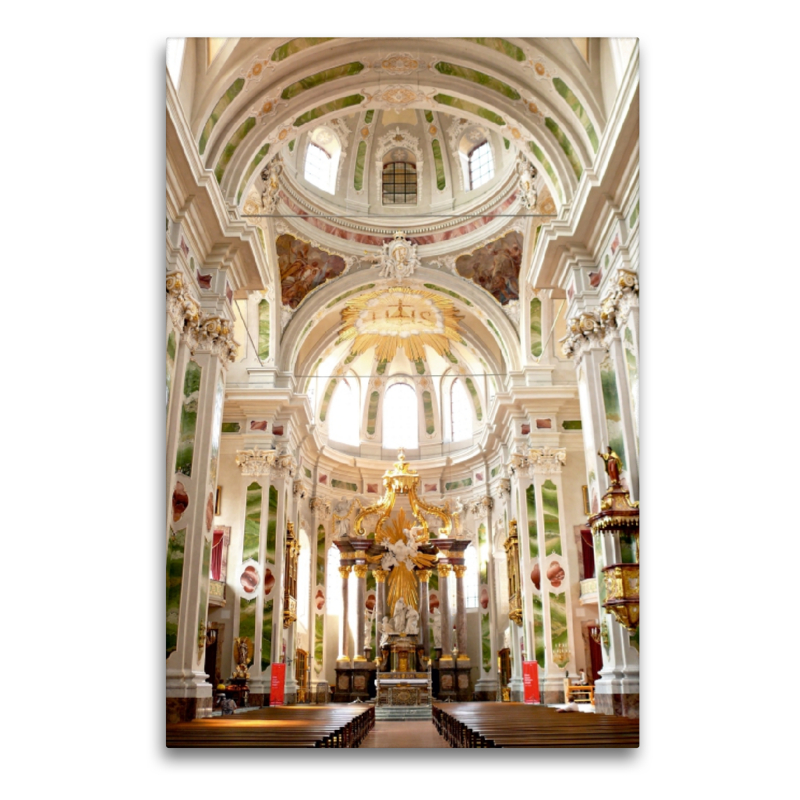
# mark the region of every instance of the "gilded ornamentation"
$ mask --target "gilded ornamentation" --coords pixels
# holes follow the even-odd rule
[[[467,565],[453,565],[453,570],[455,574],[457,579],[463,578],[467,570]]]
[[[366,578],[368,570],[368,564],[354,564],[353,570],[357,578],[361,579]]]
[[[574,358],[579,365],[584,353],[593,349],[605,349],[605,333],[603,319],[598,311],[582,313],[579,317],[574,317],[568,320],[568,335],[560,340],[562,344],[562,353],[569,358]]]
[[[350,564],[345,566],[341,566],[338,568],[340,576],[345,580],[348,579],[352,568]]]
[[[443,523],[440,532],[446,539],[452,528],[452,517],[446,509],[428,503],[418,496],[420,481],[419,474],[410,468],[401,449],[393,469],[386,472],[383,477],[384,495],[377,503],[362,508],[356,516],[354,526],[357,538],[364,537],[363,518],[373,514],[380,514],[375,526],[375,543],[381,543],[388,535],[382,529],[394,507],[396,494],[407,495],[412,511],[418,523],[419,532],[415,538],[422,543],[429,540],[428,525],[424,515],[428,514],[440,518]]]
[[[437,563],[438,577],[448,578],[452,571],[452,565],[445,563]]]
[[[397,231],[392,241],[383,244],[383,251],[380,261],[381,268],[380,273],[381,277],[401,281],[412,276],[416,268],[420,266],[420,262],[417,252],[417,245],[406,239],[402,231]]]
[[[632,634],[636,632],[639,622],[639,564],[615,564],[602,569],[606,596],[603,606],[616,620]]]
[[[432,572],[432,570],[428,569],[417,569],[417,575],[421,583],[428,583]],[[376,573],[377,576],[377,570]]]
[[[432,99],[433,92],[426,94],[417,88],[407,85],[392,85],[373,94],[363,90],[362,91],[366,99],[366,103],[371,106],[380,106],[385,105],[391,107],[406,106],[412,103],[423,103]]]
[[[513,519],[509,521],[508,535],[503,545],[506,552],[509,593],[509,619],[521,627],[523,620],[519,567],[519,544],[517,524],[517,520]]]
[[[381,569],[374,569],[373,573],[378,583],[384,583],[388,575],[388,571]],[[417,573],[421,575],[421,572]]]
[[[342,326],[338,334],[343,341],[353,340],[349,353],[357,355],[372,347],[376,348],[375,356],[377,360],[391,361],[400,347],[411,362],[425,357],[424,346],[429,346],[440,355],[450,351],[451,341],[460,342],[462,337],[459,324],[463,317],[456,309],[452,301],[435,292],[402,286],[392,286],[365,293],[347,302],[341,312]]]

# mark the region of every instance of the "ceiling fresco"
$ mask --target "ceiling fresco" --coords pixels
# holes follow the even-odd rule
[[[282,303],[295,309],[310,292],[327,281],[343,274],[347,268],[343,257],[328,253],[288,234],[283,234],[276,238],[276,248],[281,280]]]
[[[519,276],[522,256],[523,236],[514,230],[502,237],[490,243],[471,254],[462,256],[456,259],[456,269],[460,275],[472,281],[490,293],[503,305],[511,301],[519,299]]]

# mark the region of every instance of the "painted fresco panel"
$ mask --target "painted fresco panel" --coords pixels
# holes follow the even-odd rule
[[[557,491],[557,486],[550,480],[546,480],[542,486],[542,497],[545,539],[545,555],[557,554],[562,555],[559,521],[558,512],[559,514]]]
[[[191,475],[197,418],[197,410],[202,369],[195,361],[190,361],[186,369],[180,425],[180,431],[175,470],[191,478]]]
[[[534,658],[542,669],[545,665],[545,648],[544,635],[543,612],[542,600],[541,596],[534,593],[532,599],[533,615],[532,613],[534,646]]]
[[[277,517],[278,493],[276,487],[271,486],[269,490],[269,504],[267,528],[267,533],[266,550],[265,555],[266,559],[274,563],[275,559],[276,539]]]
[[[529,542],[530,556],[532,560],[537,559],[539,554],[538,545],[538,527],[536,509],[535,486],[531,484],[526,491]]]
[[[627,455],[625,451],[619,399],[613,364],[611,358],[606,358],[601,365],[601,379],[605,409],[608,438],[609,443],[621,460],[623,469],[627,469]]]
[[[176,344],[174,331],[171,331],[168,338],[167,343],[166,376],[166,408],[169,409],[169,405],[171,386],[175,364]]]
[[[560,644],[566,648],[568,645],[568,631],[566,611],[566,597],[565,593],[557,594],[550,592],[550,603],[551,643],[553,648]]]
[[[483,671],[487,673],[490,671],[492,652],[490,637],[490,622],[488,613],[481,613],[481,634],[482,656],[482,663]]]
[[[166,653],[167,657],[176,649],[184,557],[186,529],[184,528],[177,532],[171,532],[167,550],[166,575]]]
[[[519,276],[523,246],[523,236],[513,230],[501,238],[483,247],[471,254],[459,257],[456,261],[456,269],[460,275],[472,281],[490,293],[502,304],[519,299]]]
[[[262,488],[258,483],[254,482],[247,487],[246,498],[246,509],[242,555],[242,562],[249,559],[258,560],[260,522],[261,516]]]
[[[270,305],[268,300],[264,299],[259,303],[258,312],[258,322],[259,326],[258,333],[258,356],[262,361],[268,358],[270,353]]]
[[[342,257],[328,253],[288,234],[283,234],[276,239],[276,247],[281,278],[282,303],[295,309],[308,293],[326,281],[337,277],[345,271],[346,266]]]
[[[541,301],[537,298],[532,298],[530,305],[530,326],[531,348],[531,354],[538,359],[542,353],[542,306]]]
[[[261,663],[261,670],[263,671],[267,669],[271,663],[271,648],[272,636],[274,600],[265,600],[262,630]]]

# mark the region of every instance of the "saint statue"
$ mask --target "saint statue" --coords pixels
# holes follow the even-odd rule
[[[598,453],[605,463],[605,469],[610,481],[612,487],[620,485],[620,476],[622,467],[620,458],[613,450],[611,446],[608,446],[606,454],[599,452]]]
[[[434,646],[436,648],[441,648],[441,628],[442,622],[440,609],[436,607],[432,615]]]
[[[383,648],[388,644],[389,635],[396,633],[391,626],[388,616],[384,616],[380,628],[381,628],[380,647]]]
[[[391,622],[393,630],[401,635],[405,632],[406,624],[406,619],[407,607],[402,597],[399,597],[395,605]]]
[[[406,612],[406,623],[405,632],[407,636],[416,637],[419,633],[419,622],[420,616],[418,611],[412,607],[409,607]]]
[[[350,530],[349,517],[351,506],[344,495],[341,500],[334,505],[333,509],[335,517],[336,533],[337,538],[348,538]]]

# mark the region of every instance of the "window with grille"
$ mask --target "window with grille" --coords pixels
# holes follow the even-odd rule
[[[475,189],[489,181],[494,175],[494,168],[492,152],[488,141],[484,141],[471,150],[468,156],[469,167],[470,189]]]
[[[402,204],[417,204],[417,180],[416,165],[406,162],[392,161],[383,166],[383,205]]]

